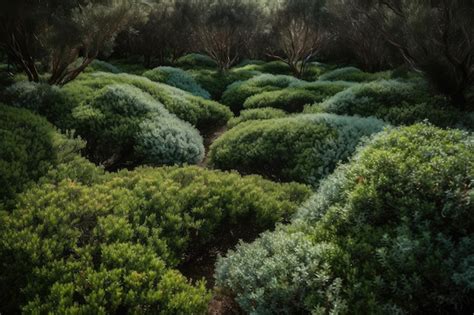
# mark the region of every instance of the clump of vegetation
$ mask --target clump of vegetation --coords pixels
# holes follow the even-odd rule
[[[363,313],[463,313],[469,310],[473,302],[473,289],[470,281],[474,222],[472,218],[472,183],[474,164],[473,135],[457,130],[442,130],[429,125],[419,124],[379,134],[347,165],[342,166],[322,184],[314,197],[299,210],[292,224],[273,233],[265,234],[253,244],[240,246],[217,264],[216,278],[218,285],[232,292],[243,309],[248,312],[272,313],[277,312],[304,313],[316,310]]]
[[[194,53],[192,53],[181,57],[177,59],[178,60],[174,63],[179,67],[184,69],[205,68],[217,68],[217,64],[213,59],[206,55]]]
[[[354,67],[344,67],[346,68],[341,68],[330,71],[320,76],[318,80],[325,81],[341,81],[362,82],[375,81],[384,79],[386,80],[390,79],[391,75],[389,71],[385,72],[375,73],[368,73]]]
[[[194,80],[192,76],[182,69],[170,67],[157,67],[157,68],[144,72],[143,76],[155,82],[159,82],[167,84],[183,90],[188,92],[196,96],[199,96],[206,99],[210,99],[210,94],[205,90]]]
[[[288,115],[285,111],[279,109],[271,108],[260,108],[256,109],[250,109],[241,111],[239,116],[231,119],[227,125],[230,129],[240,124],[248,121],[263,120],[278,118],[284,117]]]
[[[179,89],[163,84],[155,82],[140,76],[125,74],[95,73],[96,74],[84,75],[64,87],[64,89],[72,100],[79,104],[86,96],[93,94],[95,90],[113,84],[128,84],[136,87],[149,94],[156,100],[162,103],[167,110],[181,119],[190,123],[198,128],[199,130],[204,131],[213,127],[223,125],[232,117],[232,113],[224,106],[216,102],[198,97]]]
[[[94,161],[109,167],[125,163],[139,164],[143,162],[155,165],[188,163],[193,164],[198,162],[203,158],[204,152],[203,141],[197,130],[190,125],[169,114],[162,104],[153,99],[150,95],[133,86],[123,85],[109,85],[99,90],[74,109],[73,116],[75,120],[73,125],[80,135],[87,140],[87,146],[88,156]]]
[[[411,124],[428,120],[436,125],[444,127],[449,126],[459,126],[467,128],[472,128],[472,117],[467,113],[463,113],[453,108],[449,108],[449,101],[443,97],[430,95],[426,87],[411,83],[390,80],[388,81],[379,81],[355,85],[337,94],[323,102],[307,109],[306,113],[315,112],[326,112],[338,114],[366,116],[374,116],[387,121],[393,124]]]
[[[43,118],[32,113],[24,109],[20,109],[0,104],[0,209],[2,204],[9,209],[14,202],[16,196],[31,184],[47,173],[50,168],[75,156],[83,146],[82,141],[73,138],[69,136],[61,135],[54,127]]]
[[[324,114],[320,115],[299,115],[286,118],[247,122],[239,125],[226,133],[214,142],[209,152],[210,162],[214,167],[226,170],[235,169],[245,174],[253,173],[262,175],[280,181],[298,181],[316,186],[320,180],[332,172],[338,163],[348,159],[362,139],[382,130],[385,124],[381,121],[376,119],[351,117]]]
[[[154,169],[148,168],[103,175],[96,173],[96,180],[88,183],[71,178],[63,171],[25,193],[11,215],[0,215],[2,224],[0,249],[1,257],[0,285],[2,300],[1,310],[6,312],[47,310],[65,313],[74,311],[100,313],[104,311],[145,312],[151,309],[169,313],[205,313],[210,297],[202,282],[190,283],[174,268],[193,251],[218,241],[224,232],[248,218],[262,229],[271,227],[275,222],[287,219],[309,194],[308,188],[298,184],[276,184],[257,177],[242,177],[236,174],[211,171],[195,167]],[[90,166],[77,163],[70,167],[86,166],[90,175]]]
[[[307,105],[322,101],[324,98],[320,94],[310,91],[302,89],[287,88],[281,90],[264,92],[252,96],[246,99],[243,105],[246,109],[270,107],[284,110],[291,113],[303,111],[305,105]]]
[[[245,81],[238,81],[228,86],[221,99],[222,103],[228,106],[236,113],[242,109],[245,102],[249,97],[263,92],[280,90],[287,87],[291,84],[300,81],[292,76],[262,74]]]

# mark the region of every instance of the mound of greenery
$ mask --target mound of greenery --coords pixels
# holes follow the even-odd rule
[[[81,75],[78,79],[66,85],[63,89],[70,98],[73,103],[79,104],[86,97],[93,94],[96,90],[112,84],[128,84],[136,87],[149,94],[156,100],[162,103],[167,110],[179,118],[192,124],[202,131],[207,130],[215,126],[219,126],[223,125],[232,117],[232,113],[224,106],[216,102],[195,96],[187,92],[165,84],[154,82],[144,77],[127,74],[93,73],[91,74]]]
[[[287,88],[282,90],[265,92],[248,97],[242,106],[247,109],[268,107],[281,109],[291,113],[298,112],[302,112],[306,104],[309,105],[323,100],[319,94],[303,89]]]
[[[51,122],[61,129],[66,129],[71,122],[71,113],[75,105],[73,101],[72,103],[59,87],[43,83],[37,83],[25,81],[20,81],[8,87],[1,95],[7,104],[15,107],[27,109],[46,117]]]
[[[6,207],[11,207],[17,194],[21,192],[32,183],[47,173],[50,168],[75,156],[79,150],[83,147],[82,141],[78,140],[59,134],[49,122],[45,119],[26,110],[11,107],[0,104],[0,209],[2,204]]]
[[[178,67],[186,69],[201,68],[217,68],[217,64],[216,63],[213,59],[206,55],[196,53],[192,53],[178,58],[175,63]]]
[[[229,85],[237,81],[242,81],[247,80],[253,77],[261,74],[260,72],[247,70],[243,69],[230,69],[229,71],[223,72],[215,69],[203,68],[195,68],[193,69],[188,69],[187,72],[207,91],[211,94],[212,99],[216,100],[220,100],[224,92]]]
[[[474,293],[472,274],[474,237],[473,200],[474,156],[473,135],[457,130],[442,130],[429,125],[420,124],[380,134],[348,164],[342,166],[322,184],[310,202],[301,208],[292,224],[281,228],[276,233],[267,233],[253,244],[243,245],[218,262],[216,276],[218,285],[232,292],[243,309],[250,313],[266,314],[283,313],[291,314],[328,313],[348,314],[357,313],[380,314],[466,314],[472,309]]]
[[[236,113],[242,109],[245,102],[251,96],[265,92],[281,90],[300,80],[290,76],[280,75],[263,74],[244,81],[238,81],[228,86],[221,99],[222,103],[228,106]]]
[[[264,120],[276,118],[280,118],[284,117],[288,115],[285,111],[279,109],[269,108],[259,108],[257,109],[250,109],[241,111],[239,116],[231,119],[228,123],[228,128],[230,129],[244,122],[249,121],[260,120]]]
[[[162,104],[158,102],[148,94],[133,86],[124,84],[108,85],[94,92],[91,96],[74,109],[73,114],[74,119],[73,127],[87,142],[87,148],[88,156],[95,162],[110,167],[126,163],[138,164],[147,163],[156,165],[188,163],[192,164],[200,162],[204,155],[203,139],[195,128],[188,124],[169,114]]]
[[[352,154],[362,138],[382,130],[384,126],[383,122],[374,118],[362,118],[322,114],[320,115],[300,115],[284,118],[248,122],[239,125],[227,132],[213,143],[209,152],[210,162],[214,167],[225,170],[234,169],[246,174],[260,174],[281,181],[297,181],[313,185],[317,185],[320,180],[334,170],[337,164],[348,159]]]
[[[190,93],[196,96],[199,96],[206,99],[210,99],[210,94],[199,85],[190,74],[183,70],[178,68],[168,67],[157,67],[157,68],[144,72],[143,76],[155,82],[165,83],[166,84],[181,89]]]
[[[383,119],[393,124],[411,124],[427,120],[436,125],[444,127],[449,126],[461,126],[469,128],[474,128],[474,121],[472,116],[467,113],[463,113],[453,108],[445,98],[437,96],[430,95],[426,87],[411,83],[390,80],[388,81],[379,81],[355,85],[333,96],[322,103],[311,107],[306,110],[307,113],[316,112],[325,112],[348,115],[373,116]]]
[[[346,68],[341,68],[330,71],[320,76],[318,80],[325,81],[343,81],[362,82],[366,82],[380,80],[384,79],[386,80],[391,78],[391,72],[387,71],[388,72],[370,73],[364,72],[357,68],[353,67],[344,67]]]
[[[203,282],[191,283],[176,270],[176,266],[184,260],[190,252],[210,246],[242,220],[248,219],[261,229],[271,228],[276,222],[287,219],[309,195],[309,188],[298,184],[276,184],[257,177],[242,177],[234,173],[223,173],[195,167],[179,168],[146,168],[112,174],[106,174],[81,160],[63,166],[48,175],[42,183],[23,194],[16,208],[10,215],[0,213],[0,254],[2,258],[0,272],[0,311],[9,313],[21,311],[27,313],[38,312],[103,314],[107,313],[162,314],[205,314],[210,297]]]
[[[101,60],[95,59],[85,70],[84,72],[104,72],[115,73],[119,73],[123,72],[120,68],[107,62]]]

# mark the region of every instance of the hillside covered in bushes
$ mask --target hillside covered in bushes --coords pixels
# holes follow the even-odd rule
[[[376,314],[472,314],[474,310],[474,28],[474,4],[469,1],[221,0],[121,0],[47,1],[5,1],[0,4],[0,314],[167,314],[171,315]]]

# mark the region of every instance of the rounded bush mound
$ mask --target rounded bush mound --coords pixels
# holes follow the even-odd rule
[[[238,81],[228,86],[221,99],[222,103],[229,106],[234,112],[239,112],[242,108],[247,98],[260,93],[279,90],[283,89],[300,80],[290,76],[280,75],[262,74],[245,81]]]
[[[283,309],[291,313],[310,313],[316,310],[323,310],[337,298],[339,306],[348,306],[339,313],[464,314],[469,312],[473,304],[472,268],[474,239],[473,199],[474,158],[473,135],[457,130],[442,130],[430,125],[419,124],[378,134],[349,164],[342,166],[322,184],[314,197],[299,210],[292,224],[250,245],[242,245],[226,259],[220,260],[217,266],[217,283],[233,293],[247,312],[251,313],[259,309],[268,309],[268,313]],[[306,246],[305,252],[318,252],[316,258],[307,259],[296,254],[293,246],[284,247],[281,240],[301,238],[312,243]],[[328,289],[336,280],[341,284],[336,291]],[[304,281],[294,276],[305,270]]]
[[[205,151],[202,138],[198,131],[189,124],[174,117],[161,117],[153,119],[148,119],[141,123],[140,127],[140,131],[137,137],[135,148],[137,157],[146,164],[163,164],[167,165],[182,164],[198,164],[204,157]]]
[[[268,107],[281,109],[291,113],[303,111],[305,105],[312,104],[323,100],[319,94],[306,90],[300,89],[289,88],[281,90],[265,92],[251,96],[244,101],[243,107],[247,109]]]
[[[390,79],[390,72],[368,73],[364,72],[357,68],[353,67],[344,67],[346,68],[341,68],[333,70],[324,74],[319,77],[319,80],[324,81],[342,81],[363,82],[374,81],[384,79]]]
[[[450,107],[447,100],[442,97],[430,95],[425,87],[413,84],[391,80],[389,81],[381,81],[355,85],[339,93],[320,104],[306,110],[306,112],[326,112],[349,115],[370,116],[374,116],[396,125],[403,124],[407,125],[428,120],[432,123],[441,127],[452,126],[470,128],[474,127],[468,115]]]
[[[100,180],[88,184],[65,177],[61,180],[45,182],[25,193],[11,215],[0,215],[1,229],[0,296],[3,302],[0,311],[7,313],[22,311],[28,313],[35,311],[58,313],[128,313],[205,314],[210,297],[202,282],[192,284],[175,269],[192,251],[205,248],[233,229],[242,219],[248,219],[261,228],[268,228],[291,215],[310,192],[307,187],[297,184],[276,184],[257,177],[242,177],[236,174],[211,171],[196,167],[181,168],[146,168],[103,175]]]
[[[211,147],[209,155],[211,164],[217,168],[226,170],[234,169],[246,174],[253,173],[258,174],[281,181],[297,181],[313,185],[317,185],[320,180],[334,170],[337,164],[348,159],[352,154],[362,138],[380,131],[384,128],[384,123],[374,118],[362,118],[323,114],[319,115],[300,115],[284,118],[243,123],[232,129],[216,140]]]
[[[11,206],[17,194],[22,191],[31,183],[37,180],[46,173],[53,166],[72,157],[82,148],[83,144],[80,140],[75,140],[70,137],[63,136],[56,131],[52,125],[43,118],[23,109],[20,109],[0,104],[0,207],[3,203],[7,208]]]
[[[199,85],[190,74],[183,70],[178,68],[168,67],[157,67],[157,68],[144,72],[143,76],[153,81],[167,84],[188,92],[196,96],[199,96],[206,99],[210,99],[210,94]]]
[[[187,92],[165,84],[154,82],[146,78],[139,76],[126,74],[94,73],[82,75],[74,81],[68,84],[63,88],[74,102],[78,105],[87,96],[93,95],[96,90],[112,84],[128,84],[136,87],[149,94],[156,100],[162,103],[167,110],[181,119],[190,123],[198,128],[199,130],[204,131],[215,126],[223,126],[232,116],[231,111],[225,106],[213,101],[204,99],[193,95]]]
[[[216,62],[211,58],[208,56],[200,54],[194,53],[192,53],[181,57],[176,61],[176,65],[179,67],[188,69],[189,68],[216,68],[217,66]]]
[[[296,88],[305,90],[310,91],[316,94],[320,95],[320,99],[323,100],[332,96],[333,96],[342,91],[357,84],[357,83],[345,81],[316,81],[310,82],[302,81],[298,81],[291,84],[289,88]]]
[[[56,86],[52,86],[48,84],[23,81],[21,81],[6,88],[2,95],[1,95],[6,103],[12,106],[27,109],[46,117],[51,122],[60,128],[65,129],[70,122],[71,114],[74,104],[70,102],[65,93],[63,93],[61,89]]]
[[[109,85],[95,92],[92,97],[88,99],[74,110],[73,114],[75,121],[74,129],[87,140],[87,152],[93,161],[103,164],[107,167],[112,167],[125,163],[139,164],[143,162],[157,165],[170,164],[197,163],[202,159],[204,150],[202,136],[190,125],[169,114],[162,104],[156,101],[148,94],[133,86],[121,84],[122,85]]]
[[[248,70],[237,68],[231,69],[227,72],[223,72],[218,70],[210,69],[196,68],[187,70],[193,77],[205,90],[209,92],[214,100],[220,100],[224,92],[229,85],[237,81],[247,80],[253,77],[261,74],[260,72]]]
[[[280,118],[284,117],[288,115],[285,111],[279,109],[271,108],[260,108],[256,109],[250,109],[241,111],[239,116],[231,119],[227,125],[229,129],[234,127],[244,122],[254,120],[264,120],[276,118]]]

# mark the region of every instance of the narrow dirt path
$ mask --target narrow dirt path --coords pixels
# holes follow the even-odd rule
[[[208,134],[203,136],[204,137],[205,155],[204,160],[197,165],[206,168],[208,167],[209,159],[208,155],[210,147],[214,141],[227,131],[228,129],[227,125],[218,128]]]

